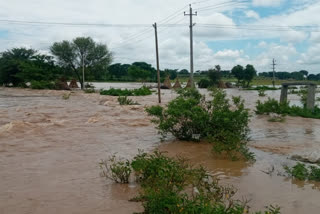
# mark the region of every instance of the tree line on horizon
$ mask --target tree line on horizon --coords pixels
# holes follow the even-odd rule
[[[50,54],[44,54],[34,49],[22,48],[14,48],[0,53],[0,85],[26,86],[26,83],[38,82],[45,82],[43,83],[53,82],[60,78],[63,78],[68,80],[75,79],[79,82],[83,88],[83,84],[82,68],[85,72],[85,81],[145,81],[157,82],[157,71],[152,65],[145,62],[135,62],[131,64],[124,64],[118,63],[112,64],[113,58],[112,52],[108,49],[107,45],[95,42],[91,37],[78,37],[71,41],[67,41],[55,42],[50,48]],[[202,71],[195,71],[196,76],[215,78],[211,75],[217,75],[212,73],[214,69],[219,72],[218,77],[226,78],[230,78],[234,77],[238,79],[238,82],[244,82],[248,85],[257,72],[251,64],[244,67],[237,65],[231,71],[227,70],[221,70],[220,66],[210,69]],[[301,80],[305,79],[317,81],[320,80],[320,74],[310,74],[303,70],[299,72],[276,72],[276,78],[281,79],[290,79]],[[160,71],[161,82],[168,76],[172,80],[180,76],[185,77],[189,75],[189,71],[185,69],[180,70],[176,69],[164,69]],[[260,77],[272,77],[272,72],[264,72],[259,74]]]

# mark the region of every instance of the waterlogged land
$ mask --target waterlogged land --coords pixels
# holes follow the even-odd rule
[[[257,162],[253,164],[216,159],[212,154],[210,145],[168,141],[161,144],[157,132],[144,111],[144,106],[155,105],[158,95],[131,98],[142,105],[136,106],[119,106],[117,98],[79,92],[72,93],[68,101],[62,98],[66,92],[0,88],[0,213],[53,213],[129,213],[143,211],[139,203],[127,202],[139,190],[135,184],[125,185],[117,185],[100,177],[99,161],[115,153],[126,158],[131,158],[141,149],[148,151],[158,148],[163,151],[167,151],[169,156],[183,155],[196,165],[201,164],[220,178],[223,184],[234,184],[239,190],[236,196],[251,199],[250,206],[257,210],[268,204],[277,204],[282,207],[282,213],[319,213],[320,183],[308,183],[287,179],[276,174],[283,173],[282,164],[294,164],[288,157],[294,154],[308,154],[319,150],[320,138],[320,120],[288,117],[284,123],[270,123],[267,116],[253,116],[250,123],[252,140],[250,144],[257,157]],[[264,100],[268,98],[259,98],[257,91],[240,91],[236,89],[229,89],[228,95],[241,95],[246,101],[247,108],[254,109],[257,99]],[[139,84],[100,84],[96,87],[139,88]],[[176,96],[174,92],[163,91],[163,106]],[[268,96],[278,99],[281,91],[267,91]],[[290,95],[291,102],[298,104],[300,98],[296,95]]]

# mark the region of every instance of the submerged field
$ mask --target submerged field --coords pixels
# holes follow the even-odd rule
[[[142,211],[141,204],[127,201],[137,194],[138,188],[136,184],[123,185],[115,184],[100,177],[99,161],[115,153],[126,158],[132,158],[140,149],[151,151],[157,148],[171,156],[181,155],[189,159],[195,165],[201,164],[220,178],[223,184],[231,184],[239,189],[237,195],[251,200],[249,205],[255,210],[262,209],[264,205],[272,204],[280,206],[282,213],[319,213],[320,183],[296,181],[277,175],[283,173],[283,165],[294,165],[290,157],[295,154],[309,155],[319,152],[320,136],[319,130],[320,120],[289,117],[282,123],[268,122],[268,116],[255,116],[253,112],[257,99],[266,100],[268,97],[260,98],[256,91],[241,91],[237,89],[227,89],[227,95],[242,96],[246,102],[246,106],[252,110],[250,147],[256,155],[257,163],[251,164],[240,161],[234,162],[216,158],[211,152],[211,146],[205,143],[195,144],[170,140],[162,143],[156,130],[144,110],[145,106],[156,105],[158,95],[131,98],[142,105],[126,106],[119,106],[117,97],[103,96],[96,94],[85,94],[79,91],[72,92],[69,99],[62,99],[67,92],[0,88],[0,213],[129,213]],[[97,83],[97,88],[139,88],[140,84],[115,83],[111,84]],[[174,91],[162,90],[163,106],[177,96]],[[267,91],[267,96],[279,99],[281,91]],[[288,97],[293,103],[298,104],[300,98],[295,94]],[[201,93],[209,95],[204,89]]]

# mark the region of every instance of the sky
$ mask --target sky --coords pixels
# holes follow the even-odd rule
[[[220,64],[223,70],[227,70],[238,64],[242,65],[253,64],[258,72],[266,72],[271,71],[272,58],[276,60],[276,71],[285,71],[292,72],[304,69],[312,73],[320,73],[320,0],[184,0],[90,0],[30,0],[26,1],[18,0],[0,0],[0,52],[16,47],[25,47],[37,49],[42,53],[49,53],[49,49],[52,44],[63,40],[71,40],[80,36],[90,36],[97,42],[106,44],[113,53],[114,58],[113,63],[131,63],[137,61],[144,61],[155,66],[156,61],[154,31],[152,24],[157,22],[158,28],[160,63],[160,69],[189,69],[190,55],[189,24],[189,16],[184,16],[184,12],[189,13],[189,4],[191,4],[194,12],[197,12],[197,16],[193,16],[194,28],[194,70],[205,70]],[[90,25],[67,25],[64,23],[83,24]],[[22,21],[14,24],[11,20]],[[33,22],[46,22],[41,24]]]

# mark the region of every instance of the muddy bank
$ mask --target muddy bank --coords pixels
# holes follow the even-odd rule
[[[63,94],[68,92],[0,88],[0,213],[105,213],[130,213],[141,210],[140,204],[128,202],[128,199],[135,195],[136,189],[122,185],[115,185],[99,176],[100,170],[98,166],[99,160],[115,153],[122,157],[131,158],[141,149],[151,151],[161,145],[157,132],[144,111],[144,106],[156,104],[158,95],[131,98],[141,104],[137,106],[119,106],[116,97],[102,96],[95,94],[85,94],[79,91],[72,93],[69,100],[62,99]],[[271,177],[260,171],[269,167],[273,164],[281,169],[280,163],[293,153],[318,147],[320,138],[318,131],[320,125],[319,120],[295,118],[288,118],[285,123],[269,123],[266,116],[258,117],[254,116],[250,124],[252,141],[250,145],[257,149],[258,159],[257,163],[252,166],[242,162],[232,162],[217,160],[212,157],[209,149],[204,146],[179,144],[175,143],[163,145],[162,149],[166,149],[173,155],[181,152],[196,163],[207,164],[208,169],[220,176],[223,182],[229,182],[237,184],[239,189],[239,194],[254,199],[249,205],[261,210],[261,206],[279,201],[285,213],[300,213],[308,206],[307,213],[317,213],[318,206],[314,200],[320,196],[319,190],[313,190],[318,186],[313,184],[293,183],[277,176]],[[253,110],[256,100],[265,98],[259,98],[256,91],[241,91],[232,89],[226,91],[230,95],[241,95],[245,98],[247,106]],[[163,91],[163,105],[177,96],[171,91]],[[267,92],[270,96],[278,99],[280,91]],[[138,87],[125,83],[124,87]],[[268,152],[259,156],[259,150]],[[270,152],[282,155],[273,155]]]

